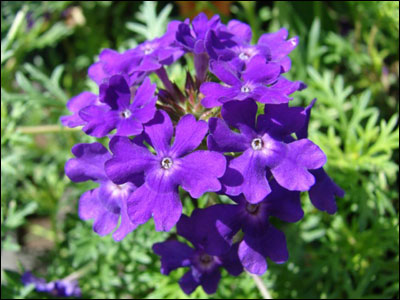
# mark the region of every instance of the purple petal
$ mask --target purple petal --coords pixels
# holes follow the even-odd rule
[[[230,85],[231,86],[239,85],[242,83],[241,82],[236,71],[230,68],[229,64],[225,62],[221,61],[211,61],[210,64],[210,68],[211,72],[215,75],[223,82]]]
[[[120,75],[114,75],[109,79],[108,83],[105,83],[100,86],[100,100],[105,103],[109,105],[113,110],[123,110],[129,108],[130,103],[131,93],[128,85],[124,77]]]
[[[136,229],[138,225],[131,222],[127,212],[127,199],[123,199],[122,203],[121,204],[121,210],[120,216],[121,214],[121,219],[120,224],[117,230],[112,235],[114,240],[116,241],[120,241],[124,239],[126,235]]]
[[[228,30],[236,37],[238,37],[243,43],[248,44],[250,43],[252,36],[252,32],[251,28],[248,24],[241,22],[237,20],[231,20],[227,25]]]
[[[79,182],[90,180],[97,181],[106,179],[106,175],[104,169],[104,164],[111,156],[107,149],[101,144],[96,142],[91,144],[78,144],[73,147],[71,151],[77,157],[68,160],[65,166],[65,173],[72,181]]]
[[[266,63],[266,58],[260,55],[257,55],[250,60],[245,71],[242,75],[242,78],[246,81],[266,84],[270,84],[276,81],[281,72],[281,68],[279,64],[273,63]]]
[[[101,85],[106,78],[110,76],[111,75],[106,72],[105,72],[103,68],[104,62],[99,61],[91,65],[88,70],[88,74],[89,78],[93,80],[97,85]]]
[[[117,125],[117,132],[116,134],[120,136],[132,136],[140,134],[143,130],[143,126],[141,122],[137,120],[133,117],[129,118],[120,120]]]
[[[231,131],[227,124],[222,120],[218,118],[210,118],[209,121],[210,134],[207,139],[207,144],[209,149],[214,151],[223,152],[242,152],[247,149],[250,142],[249,138],[242,134]]]
[[[258,108],[256,102],[250,99],[249,100],[237,101],[232,101],[224,103],[223,107],[221,111],[222,116],[229,126],[232,126],[241,130],[246,130],[242,127],[244,125],[251,129],[255,129],[255,120]]]
[[[288,144],[288,150],[287,157],[277,166],[271,169],[271,171],[274,177],[281,186],[292,191],[308,191],[315,182],[315,178],[307,169],[317,169],[323,166],[326,161],[326,156],[317,145],[306,139],[302,139]]]
[[[221,274],[219,270],[217,269],[210,273],[206,273],[202,274],[200,281],[201,281],[201,284],[204,290],[207,294],[211,294],[215,293],[218,287],[219,282],[221,278]]]
[[[154,96],[156,88],[156,84],[152,84],[149,78],[150,77],[146,77],[143,82],[136,91],[134,99],[131,108],[144,106],[145,105],[152,101],[152,99],[156,97]]]
[[[222,102],[227,102],[225,101],[233,100],[237,94],[236,89],[229,87],[223,86],[217,83],[213,82],[204,82],[200,87],[200,91],[205,97],[201,100],[202,105],[207,108],[217,107],[222,105]]]
[[[118,223],[119,218],[119,214],[116,214],[108,211],[104,209],[98,216],[95,220],[93,226],[93,230],[98,234],[101,236],[104,236],[110,233],[114,230]]]
[[[253,203],[257,203],[263,200],[271,191],[268,181],[266,177],[266,161],[262,154],[252,149],[248,149],[241,155],[233,159],[230,164],[230,168],[238,171],[242,175],[244,180],[241,186],[235,188],[231,187],[228,192],[232,195],[244,194],[248,202]]]
[[[157,163],[156,158],[147,148],[137,145],[128,138],[124,137],[114,136],[110,142],[110,148],[114,155],[105,165],[105,169],[108,177],[117,184],[122,184],[128,181],[133,174],[140,174],[147,170]]]
[[[83,92],[78,95],[70,99],[67,104],[67,107],[69,111],[73,112],[73,115],[65,116],[60,117],[62,125],[72,128],[78,126],[84,125],[85,121],[79,116],[79,111],[85,107],[92,105],[94,105],[97,101],[98,96],[90,92]]]
[[[79,114],[82,119],[88,123],[81,129],[87,134],[99,138],[106,136],[111,130],[115,129],[116,125],[119,120],[118,113],[110,110],[106,105],[99,106],[93,105],[82,109]]]
[[[246,240],[242,240],[244,241],[240,242],[238,253],[239,258],[244,268],[249,272],[253,274],[261,275],[262,274],[267,270],[267,264],[266,260],[261,254],[254,250],[247,244]]]
[[[109,76],[120,74],[129,74],[133,72],[134,68],[138,63],[140,59],[135,52],[129,50],[123,53],[120,53],[111,49],[104,49],[99,56],[100,61],[103,63],[103,69],[105,73]]]
[[[157,231],[169,231],[178,221],[182,212],[182,205],[179,197],[177,185],[174,181],[173,171],[171,174],[166,174],[169,172],[161,169],[153,171],[146,176],[146,182],[134,192],[128,200],[128,214],[132,222],[136,224],[144,224],[153,215],[155,226]]]
[[[303,111],[304,118],[305,120],[302,127],[296,131],[296,135],[298,139],[303,139],[308,137],[308,127],[310,119],[311,113],[311,111],[316,101],[316,98],[311,101],[311,102]]]
[[[171,153],[175,154],[173,156],[179,157],[188,153],[196,149],[201,143],[208,130],[207,122],[201,120],[196,122],[196,118],[192,115],[189,114],[182,117],[176,126],[175,133],[175,138],[174,143],[171,149]]]
[[[171,139],[173,135],[173,126],[171,120],[169,116],[165,111],[160,110],[156,112],[153,120],[146,124],[145,125],[145,132],[149,138],[151,144],[158,154],[161,155],[167,153],[170,147]]]
[[[222,154],[210,151],[196,151],[180,159],[180,163],[181,167],[177,173],[176,176],[180,178],[181,185],[183,189],[189,192],[192,197],[197,198],[201,197],[206,192],[215,192],[221,190],[221,184],[217,178],[221,177],[225,172],[226,166],[226,159]]]
[[[309,191],[310,200],[315,207],[321,211],[325,211],[330,214],[334,214],[337,210],[337,204],[336,206],[335,196],[344,197],[344,191],[337,185],[334,182],[326,173],[323,168],[315,170],[310,171],[315,177],[316,182]]]
[[[200,284],[200,282],[196,281],[194,277],[193,278],[192,270],[188,270],[179,281],[179,284],[181,288],[185,293],[185,294],[190,295]]]
[[[268,132],[268,134],[281,139],[284,137],[293,133],[304,125],[305,119],[305,115],[302,107],[290,107],[286,104],[275,104],[273,105],[265,105],[265,111],[264,115],[260,115],[257,120],[257,128],[259,132]]]
[[[155,254],[161,256],[161,274],[168,275],[171,271],[181,267],[185,267],[191,264],[190,260],[194,253],[194,251],[192,248],[185,244],[175,240],[171,240],[160,243],[154,244],[152,248]]]
[[[237,276],[243,271],[243,267],[239,259],[238,252],[239,243],[235,243],[226,254],[220,257],[224,268],[233,276]]]
[[[289,191],[281,187],[274,180],[270,182],[272,191],[266,199],[266,210],[269,215],[274,216],[284,221],[289,222],[296,222],[300,220],[304,216],[304,212],[301,207],[300,194],[299,192],[295,192]]]
[[[90,190],[81,195],[80,200],[79,198],[78,213],[79,217],[83,220],[88,220],[93,219],[98,217],[104,209],[102,208],[102,204],[98,197],[98,189],[93,189],[95,190]]]

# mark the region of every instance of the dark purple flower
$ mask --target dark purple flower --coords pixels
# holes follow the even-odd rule
[[[126,137],[115,137],[111,140],[110,148],[114,155],[106,164],[107,175],[117,184],[125,183],[131,175],[145,173],[145,183],[132,194],[128,201],[128,215],[135,224],[142,224],[146,222],[153,216],[155,224],[157,230],[169,231],[180,218],[182,211],[182,205],[179,198],[178,186],[189,192],[192,197],[198,198],[207,191],[218,191],[222,187],[218,179],[225,173],[226,161],[222,154],[211,151],[194,151],[201,143],[208,130],[207,122],[197,120],[191,115],[183,116],[176,126],[174,144],[170,146],[173,133],[173,125],[167,113],[158,110],[153,120],[145,125],[146,141],[155,149],[155,155],[145,147],[136,144]]]
[[[286,103],[293,99],[288,96],[298,90],[304,88],[304,84],[298,81],[292,82],[280,76],[281,68],[279,64],[266,62],[263,56],[257,55],[251,59],[247,66],[246,70],[242,73],[235,71],[227,62],[219,61],[215,61],[211,62],[211,71],[224,83],[223,85],[213,82],[206,82],[201,85],[200,90],[204,95],[201,103],[207,108],[221,106],[223,103],[234,100],[239,100],[252,99],[261,103],[272,104]]]
[[[36,277],[30,272],[28,271],[22,275],[21,280],[25,286],[30,284],[34,284],[36,292],[43,292],[48,293],[54,296],[61,297],[81,297],[81,291],[78,284],[77,280],[60,280],[54,281],[47,283],[45,279]]]
[[[120,75],[113,75],[107,83],[103,83],[100,87],[100,105],[97,101],[91,105],[85,106],[78,101],[88,101],[81,96],[74,104],[74,109],[79,109],[79,116],[84,122],[83,132],[96,137],[105,137],[112,129],[117,129],[116,135],[130,136],[140,134],[143,130],[143,124],[151,120],[155,113],[156,109],[155,104],[158,99],[154,96],[156,85],[151,83],[149,78],[146,78],[142,84],[136,91],[135,95],[132,101],[131,91],[124,77]]]
[[[243,193],[249,203],[258,203],[271,192],[267,177],[267,171],[271,172],[276,181],[283,187],[292,191],[308,191],[315,182],[315,177],[308,171],[322,167],[326,161],[325,155],[318,146],[307,139],[301,139],[288,143],[284,141],[285,137],[303,126],[305,117],[303,113],[303,109],[298,107],[290,108],[284,105],[270,105],[264,115],[258,116],[256,123],[257,106],[253,100],[233,101],[223,104],[222,115],[224,121],[218,118],[209,119],[210,134],[208,138],[208,149],[223,152],[242,152],[242,154],[230,160],[226,173],[221,180],[224,185],[226,194],[235,196]],[[229,126],[239,129],[240,133],[232,131]],[[238,181],[237,173],[241,175],[242,182]]]
[[[247,202],[243,195],[231,198],[237,203],[236,205],[222,204],[215,205],[202,210],[195,210],[193,214],[197,213],[197,219],[204,221],[199,223],[203,224],[207,222],[208,226],[214,226],[214,231],[209,228],[208,232],[217,232],[217,237],[211,236],[203,240],[204,247],[207,248],[213,247],[214,241],[222,237],[230,245],[234,236],[241,230],[243,233],[243,240],[240,242],[238,255],[244,267],[250,272],[256,274],[262,274],[267,270],[266,256],[277,263],[284,263],[288,258],[288,254],[286,246],[286,242],[284,234],[272,226],[269,222],[269,217],[273,216],[287,222],[298,222],[303,216],[303,211],[301,207],[300,197],[300,193],[286,190],[278,185],[275,181],[271,181],[272,192],[261,202],[254,204]],[[187,230],[185,225],[181,236],[190,235],[190,226]],[[226,251],[226,245],[219,250]],[[224,244],[217,242],[220,246]]]
[[[315,178],[315,183],[309,191],[309,196],[312,203],[319,210],[328,212],[329,214],[333,214],[337,211],[337,207],[335,199],[335,196],[340,197],[344,197],[345,193],[328,175],[323,168],[320,168],[316,170],[311,170],[311,172]],[[296,131],[297,138],[302,139],[308,137],[308,126],[311,113],[311,110],[315,103],[316,99],[314,99],[304,110],[305,118],[305,122],[303,127]]]
[[[238,257],[238,243],[229,248],[222,254],[216,255],[210,254],[204,246],[206,242],[205,238],[211,235],[216,235],[219,233],[207,231],[212,228],[207,226],[206,220],[183,215],[177,225],[177,233],[191,242],[195,249],[190,247],[185,244],[175,240],[171,240],[153,245],[153,250],[157,255],[161,256],[161,273],[167,275],[173,270],[182,267],[191,267],[180,280],[179,283],[182,289],[187,294],[191,294],[200,284],[206,293],[211,294],[216,292],[221,275],[219,268],[223,266],[231,275],[236,276],[242,273],[243,269]]]
[[[119,241],[123,239],[126,235],[138,226],[132,223],[128,217],[127,212],[127,200],[129,196],[143,181],[142,176],[131,176],[127,182],[121,185],[114,184],[106,175],[104,169],[105,162],[111,158],[111,155],[105,147],[99,143],[94,143],[90,144],[80,144],[76,145],[71,149],[76,158],[69,159],[65,166],[65,173],[73,182],[93,181],[99,184],[98,188],[85,192],[81,197],[79,201],[79,217],[84,220],[94,219],[93,230],[97,233],[102,236],[109,234],[116,228],[121,216],[121,221],[119,227],[113,234],[114,240]]]

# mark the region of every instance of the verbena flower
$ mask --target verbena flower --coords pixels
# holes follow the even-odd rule
[[[177,225],[177,233],[185,238],[192,243],[194,249],[185,244],[175,240],[171,240],[153,245],[153,250],[157,255],[161,256],[161,273],[167,275],[173,270],[182,267],[191,267],[179,281],[180,286],[186,294],[191,294],[200,284],[206,293],[211,294],[216,292],[221,276],[220,267],[225,268],[231,275],[236,276],[240,274],[243,270],[237,254],[238,244],[232,246],[226,253],[219,255],[211,255],[205,250],[204,243],[206,238],[216,232],[208,232],[204,227],[203,219],[199,224],[198,219],[190,218],[183,215]]]
[[[21,280],[24,285],[28,285],[33,284],[37,292],[43,292],[48,293],[54,296],[61,297],[81,297],[81,291],[78,284],[77,280],[58,280],[47,283],[45,279],[34,276],[31,272],[27,271],[22,275]]]
[[[105,147],[99,143],[94,143],[90,144],[77,144],[71,149],[76,158],[69,159],[65,166],[65,173],[71,180],[76,182],[93,181],[99,184],[99,187],[88,191],[81,196],[79,202],[79,217],[84,220],[94,219],[93,230],[101,236],[106,235],[115,230],[113,234],[113,238],[117,241],[121,240],[130,232],[138,226],[131,222],[127,214],[127,200],[129,196],[143,181],[142,176],[131,176],[127,182],[122,185],[115,185],[107,176],[104,169],[104,165],[107,160],[111,159],[111,155]],[[122,219],[117,230],[116,229],[119,219]]]
[[[266,61],[265,57],[258,55],[249,60],[246,68],[243,72],[239,72],[231,67],[227,62],[221,61],[212,61],[210,71],[219,78],[224,84],[212,82],[206,82],[201,85],[200,90],[204,95],[201,103],[208,108],[219,106],[226,102],[234,100],[239,100],[252,99],[261,103],[272,104],[286,103],[293,99],[288,96],[298,90],[304,88],[304,84],[298,81],[292,82],[280,76],[281,72],[281,68],[279,64]]]
[[[146,78],[136,91],[132,101],[131,92],[130,88],[124,77],[120,75],[113,75],[108,81],[100,86],[100,93],[99,100],[91,93],[82,94],[77,98],[71,99],[69,103],[74,115],[63,119],[64,124],[70,125],[84,125],[83,131],[90,135],[97,137],[104,137],[113,130],[117,129],[116,134],[127,136],[140,134],[143,130],[143,124],[151,120],[155,114],[157,97],[154,96],[156,85],[151,83],[149,78]]]
[[[214,247],[210,245],[217,241],[221,248],[222,253],[228,249],[226,245],[222,244],[219,240],[221,236],[227,243],[227,245],[231,245],[235,235],[240,231],[243,233],[242,239],[239,243],[238,254],[241,262],[245,269],[254,274],[263,274],[267,268],[266,257],[277,263],[284,263],[288,258],[288,252],[284,234],[269,223],[269,217],[273,216],[287,222],[298,222],[303,216],[303,212],[300,201],[300,193],[286,190],[278,185],[274,180],[270,184],[272,189],[271,193],[262,201],[256,204],[249,203],[243,195],[237,196],[231,198],[237,203],[236,205],[224,204],[218,204],[193,213],[199,221],[199,223],[210,223],[215,229],[213,234],[221,235],[218,237],[213,236],[204,240],[204,247]],[[210,228],[208,232],[213,232]]]
[[[230,161],[227,173],[222,180],[225,186],[227,195],[238,195],[242,192],[250,203],[259,203],[271,190],[266,175],[269,170],[278,183],[284,188],[295,191],[308,191],[315,182],[315,178],[308,170],[321,168],[326,163],[326,157],[319,147],[306,138],[287,143],[282,139],[287,135],[295,131],[303,125],[304,115],[302,109],[277,106],[274,114],[267,113],[258,117],[256,123],[257,105],[251,100],[244,101],[233,101],[225,104],[222,109],[222,114],[224,121],[218,118],[213,118],[209,120],[210,132],[208,139],[208,149],[223,152],[242,152],[242,154]],[[242,176],[243,182],[238,184],[235,172]],[[240,133],[235,132],[230,130],[229,126],[239,129]]]
[[[224,174],[226,166],[226,161],[223,155],[216,152],[200,150],[193,152],[201,143],[208,130],[207,122],[197,120],[191,115],[183,116],[176,126],[174,144],[170,146],[173,133],[173,126],[168,114],[162,111],[158,111],[154,119],[145,125],[145,133],[148,143],[155,149],[155,155],[144,146],[140,146],[125,137],[115,137],[111,140],[110,147],[114,157],[106,163],[106,173],[115,183],[120,184],[126,183],[130,176],[144,173],[146,182],[132,194],[128,201],[128,215],[135,224],[142,224],[146,222],[153,216],[156,230],[168,231],[175,225],[182,213],[182,205],[179,198],[178,186],[189,192],[192,197],[198,198],[207,191],[218,191],[221,187],[218,178]]]

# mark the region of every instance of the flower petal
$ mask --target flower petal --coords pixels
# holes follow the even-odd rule
[[[153,147],[159,155],[165,154],[169,151],[171,139],[173,135],[173,126],[171,120],[169,116],[165,111],[160,110],[156,112],[156,113],[152,121],[148,122],[145,126],[144,130],[150,141]]]
[[[236,90],[230,87],[223,86],[217,83],[213,82],[204,82],[200,87],[200,91],[203,95],[204,93],[204,97],[201,101],[202,105],[207,108],[217,107],[222,105],[222,103],[226,101],[233,100],[237,94]]]
[[[109,79],[108,83],[103,83],[100,87],[100,101],[101,101],[107,104],[114,110],[123,110],[128,108],[130,104],[131,93],[128,85],[124,77],[120,75],[114,75]]]
[[[180,159],[180,167],[175,176],[178,178],[183,189],[189,192],[192,197],[197,198],[201,197],[206,192],[215,192],[221,190],[221,185],[218,179],[220,177],[225,173],[226,165],[226,159],[222,154],[210,151],[196,151]]]
[[[88,123],[81,129],[87,134],[99,138],[106,136],[109,132],[115,128],[119,120],[118,115],[115,111],[111,111],[109,107],[105,105],[97,106],[99,105],[93,105],[83,108],[81,111],[80,109],[79,116]]]
[[[224,152],[243,152],[248,146],[251,141],[244,135],[230,130],[227,124],[222,120],[218,118],[210,118],[208,123],[210,130],[210,134],[207,139],[207,144],[209,149],[213,151]]]
[[[185,244],[175,240],[170,240],[163,242],[154,244],[152,248],[155,253],[161,257],[161,274],[168,275],[171,271],[181,267],[185,267],[191,264],[190,260],[194,253],[194,249]]]
[[[77,157],[68,160],[65,166],[65,173],[72,181],[79,182],[90,180],[96,181],[105,180],[107,178],[105,173],[104,166],[106,160],[110,159],[111,156],[107,149],[101,144],[97,142],[90,144],[78,144],[73,147],[71,151]]]
[[[274,63],[267,63],[266,58],[260,55],[256,55],[251,59],[247,65],[246,70],[243,72],[242,77],[245,81],[258,83],[269,84],[273,83],[277,79],[281,72],[280,64]]]
[[[233,126],[241,131],[247,130],[249,129],[243,128],[243,125],[251,129],[255,129],[255,121],[258,108],[256,102],[250,99],[249,100],[237,101],[231,101],[224,104],[221,111],[221,114],[223,118],[229,126]]]
[[[239,38],[242,43],[249,44],[251,41],[252,35],[252,31],[250,26],[248,24],[241,22],[237,20],[231,20],[227,25],[228,30],[234,35],[234,36]]]
[[[208,294],[212,294],[215,293],[218,287],[219,282],[221,278],[221,274],[219,270],[217,269],[216,268],[213,272],[209,273],[205,273],[201,275],[200,281],[204,291]]]
[[[72,128],[78,126],[84,125],[85,121],[79,116],[79,111],[85,107],[93,105],[97,102],[97,95],[90,92],[85,91],[74,97],[69,100],[67,104],[67,107],[69,111],[73,112],[73,115],[63,116],[60,118],[62,125]]]
[[[200,284],[200,282],[196,281],[194,277],[193,278],[192,270],[188,270],[179,281],[179,284],[181,288],[185,293],[185,294],[190,295]]]
[[[122,184],[130,180],[130,177],[135,174],[140,174],[149,169],[156,163],[156,157],[146,148],[136,144],[126,137],[114,136],[110,142],[110,148],[114,155],[105,165],[106,174],[115,184]]]
[[[223,82],[231,86],[240,85],[241,85],[241,81],[239,78],[238,74],[235,70],[230,67],[228,63],[221,61],[211,61],[210,64],[210,71],[215,75]]]
[[[201,143],[208,130],[207,122],[201,120],[196,122],[196,118],[192,115],[189,114],[182,117],[176,126],[175,133],[175,138],[174,143],[171,149],[171,153],[175,154],[173,156],[179,157],[188,153],[196,149]]]

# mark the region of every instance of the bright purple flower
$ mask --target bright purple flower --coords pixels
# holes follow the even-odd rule
[[[128,215],[135,224],[142,224],[146,222],[153,216],[155,224],[157,230],[169,231],[180,218],[182,211],[182,205],[179,198],[178,186],[189,192],[192,197],[198,198],[207,191],[218,191],[222,187],[218,179],[225,173],[226,161],[222,154],[211,151],[194,151],[201,143],[208,130],[207,122],[197,120],[191,115],[183,116],[176,126],[174,144],[170,146],[173,133],[173,125],[167,113],[158,110],[153,120],[145,125],[146,141],[155,149],[155,155],[145,147],[137,145],[126,137],[115,137],[111,140],[110,148],[114,155],[106,164],[107,175],[117,184],[126,183],[130,176],[145,173],[145,183],[132,194],[128,201]]]
[[[90,92],[85,91],[72,98],[68,101],[67,106],[68,110],[72,112],[74,115],[63,116],[60,118],[61,122],[64,126],[72,128],[74,127],[81,126],[85,125],[86,122],[80,117],[79,112],[84,108],[88,106],[95,105],[103,105],[100,101],[98,96]]]
[[[345,193],[328,175],[323,168],[320,168],[316,170],[311,170],[311,172],[315,178],[315,183],[309,191],[309,196],[312,203],[319,210],[328,212],[329,214],[333,214],[337,211],[337,207],[335,199],[335,196],[340,197],[344,197]],[[303,139],[308,137],[308,126],[312,108],[315,103],[316,99],[314,99],[309,106],[304,109],[304,113],[306,117],[305,122],[303,127],[296,131],[296,135],[298,139]]]
[[[142,71],[137,71],[136,68],[140,61],[140,59],[137,54],[130,50],[125,51],[124,53],[120,53],[114,50],[110,49],[104,49],[99,56],[99,61],[91,65],[88,70],[88,74],[91,79],[99,85],[100,85],[112,76],[115,75],[121,75],[125,76],[129,86],[132,86],[140,83],[146,75],[146,73]]]
[[[289,71],[291,66],[291,60],[287,55],[298,46],[298,37],[294,37],[287,40],[288,32],[286,28],[282,28],[276,32],[272,33],[264,34],[260,37],[258,41],[257,46],[262,47],[267,47],[270,51],[270,60],[273,62],[279,63],[282,67],[284,73]]]
[[[126,235],[138,226],[132,223],[128,217],[127,212],[127,200],[129,196],[143,181],[142,176],[131,176],[127,182],[121,185],[114,184],[106,175],[104,169],[104,165],[107,160],[111,159],[111,155],[105,147],[99,143],[94,143],[90,144],[77,144],[71,149],[76,158],[69,159],[65,166],[65,173],[73,182],[93,181],[99,184],[98,188],[85,192],[81,197],[79,201],[79,217],[84,220],[94,219],[93,230],[101,236],[111,233],[116,227],[121,216],[120,226],[113,234],[114,240],[119,241],[123,239]]]
[[[257,204],[250,204],[242,195],[231,198],[237,203],[236,205],[222,204],[215,205],[202,210],[197,211],[198,219],[203,220],[202,225],[206,221],[214,226],[217,233],[225,239],[227,243],[231,244],[233,236],[241,230],[244,234],[243,239],[240,243],[238,255],[245,269],[254,274],[262,274],[267,270],[266,256],[277,263],[284,263],[288,258],[288,254],[285,237],[283,233],[272,226],[269,222],[269,217],[273,216],[287,222],[298,222],[303,216],[303,211],[301,207],[300,197],[300,193],[287,190],[281,187],[273,180],[271,183],[272,192],[261,202]],[[211,243],[218,239],[214,237],[205,239],[205,247],[211,247]],[[187,234],[191,235],[188,227]]]
[[[213,16],[209,21],[207,17],[204,13],[201,13],[192,20],[192,28],[188,25],[188,20],[179,24],[176,34],[176,40],[183,49],[194,54],[194,62],[197,78],[199,82],[203,82],[207,74],[208,66],[210,58],[217,59],[220,57],[233,57],[233,53],[228,49],[234,45],[231,34],[225,30],[221,30],[226,26],[223,26],[218,15]]]
[[[319,147],[307,139],[301,139],[288,143],[284,141],[285,137],[303,126],[305,117],[302,108],[292,108],[282,105],[270,105],[265,114],[258,116],[256,123],[257,106],[255,102],[251,100],[233,101],[224,104],[221,112],[224,121],[218,118],[209,119],[210,134],[208,138],[208,149],[223,152],[244,152],[230,161],[226,173],[221,180],[224,185],[225,193],[229,195],[238,195],[242,192],[250,203],[258,203],[271,192],[267,177],[267,171],[271,172],[277,182],[283,187],[292,191],[308,191],[315,182],[315,177],[308,171],[322,167],[326,161],[326,157]],[[232,131],[229,126],[239,129],[240,133]],[[241,175],[242,182],[238,181],[237,173]]]
[[[78,284],[77,280],[60,280],[54,281],[47,283],[45,279],[36,277],[30,272],[28,271],[22,275],[21,280],[25,286],[30,284],[34,284],[36,292],[45,292],[58,297],[81,297],[81,291]]]
[[[219,61],[215,61],[211,62],[211,70],[225,85],[213,82],[206,82],[201,85],[200,90],[205,96],[202,100],[202,105],[208,108],[220,106],[224,103],[233,100],[239,100],[252,99],[261,103],[272,104],[286,103],[293,99],[288,96],[296,91],[305,88],[304,84],[298,81],[292,82],[280,76],[281,69],[279,64],[266,62],[264,57],[259,55],[252,58],[244,72],[240,73],[233,69],[227,62]]]
[[[149,78],[146,78],[140,87],[136,91],[135,95],[132,101],[131,91],[124,77],[120,75],[113,75],[107,83],[103,83],[100,87],[100,106],[97,101],[94,104],[86,106],[77,103],[75,106],[84,107],[79,110],[79,117],[86,123],[82,130],[88,134],[97,137],[105,137],[112,129],[117,129],[116,135],[130,136],[140,134],[143,130],[143,124],[151,120],[156,112],[155,104],[158,99],[154,96],[156,85],[151,83]],[[79,100],[86,101],[82,96]]]
[[[187,217],[183,215],[177,225],[177,233],[191,242],[195,249],[194,249],[179,241],[171,240],[161,243],[157,243],[153,245],[153,250],[157,255],[161,256],[161,273],[168,275],[171,271],[181,267],[191,267],[180,280],[179,283],[183,291],[189,296],[200,284],[206,293],[211,294],[216,292],[221,275],[219,268],[223,266],[231,275],[236,276],[242,272],[243,268],[238,257],[238,244],[231,246],[225,253],[218,255],[213,255],[206,251],[204,247],[205,238],[210,235],[217,235],[217,232],[208,232],[205,221],[197,218]]]

